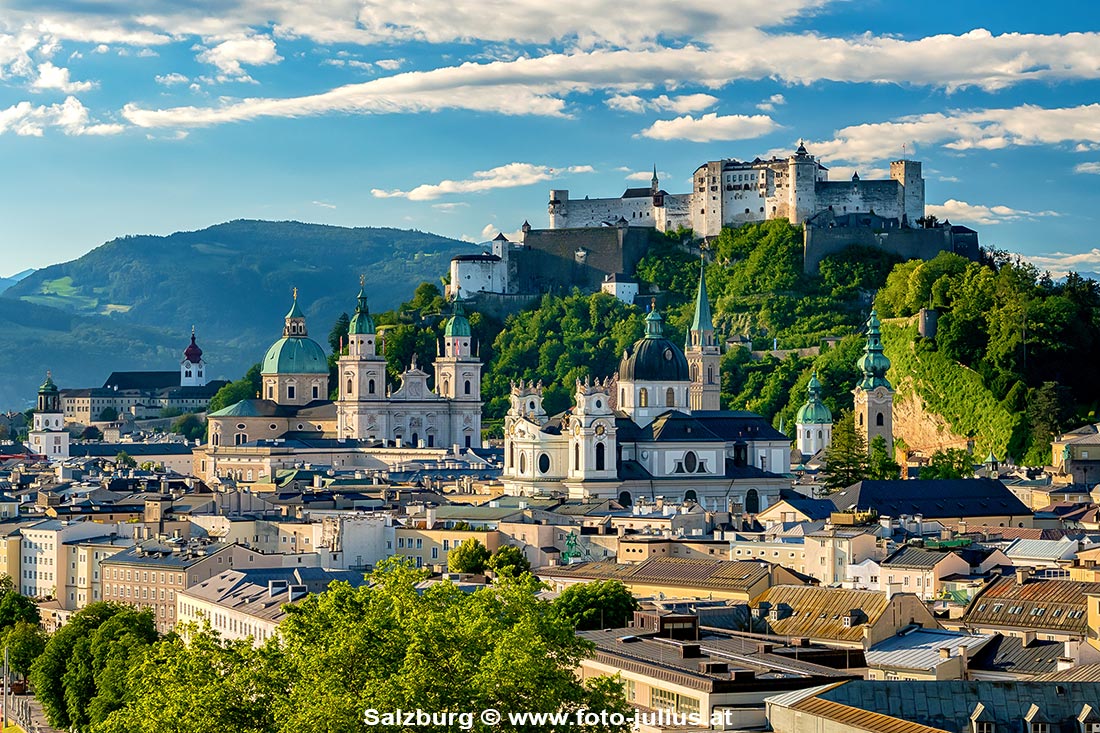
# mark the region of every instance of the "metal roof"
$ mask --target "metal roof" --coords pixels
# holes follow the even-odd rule
[[[1084,634],[1088,631],[1087,592],[1100,592],[1100,583],[1088,583],[1066,580],[1048,580],[1030,579],[1021,584],[1012,576],[995,579],[972,599],[963,617],[963,622],[970,627],[1006,627],[1056,631]]]
[[[704,589],[748,591],[770,576],[772,566],[768,563],[755,561],[736,561],[678,558],[652,558],[637,564],[620,564],[613,561],[598,561],[543,568],[539,569],[538,574],[545,577],[574,578],[581,580],[599,580],[616,579],[626,583],[663,584]]]
[[[862,641],[864,624],[874,624],[890,604],[885,593],[875,591],[805,586],[780,585],[771,587],[752,602],[755,609],[765,602],[770,603],[769,610],[782,606],[790,607],[790,615],[778,614],[776,619],[768,619],[769,632],[781,636],[820,638],[852,642]],[[844,626],[844,618],[853,611],[858,611],[859,615],[850,626]]]
[[[893,637],[877,644],[865,652],[867,667],[883,667],[930,671],[946,661],[941,654],[941,649],[948,649],[952,658],[959,656],[961,650],[965,647],[968,657],[994,639],[993,635],[971,635],[938,629],[916,629]]]
[[[906,546],[899,549],[880,562],[883,567],[931,569],[951,556],[954,552],[939,552],[911,546]]]

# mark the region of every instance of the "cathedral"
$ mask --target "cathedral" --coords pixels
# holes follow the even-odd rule
[[[663,318],[653,305],[645,318],[645,335],[624,352],[617,373],[604,379],[577,381],[572,408],[550,417],[542,406],[542,384],[513,383],[505,423],[504,487],[507,493],[522,495],[562,495],[574,499],[613,499],[624,505],[658,499],[694,501],[710,510],[757,513],[779,499],[780,489],[788,487],[790,440],[759,414],[720,410],[720,350],[716,344],[705,282],[701,273],[693,318],[683,350],[663,334]]]
[[[419,368],[415,358],[392,387],[387,376],[386,361],[364,291],[360,289],[345,348],[336,361],[336,385],[331,385],[329,360],[323,348],[309,336],[305,316],[298,303],[297,292],[285,318],[282,336],[268,348],[261,365],[261,393],[208,415],[208,443],[195,458],[199,473],[207,476],[230,475],[248,480],[271,476],[276,467],[270,457],[273,447],[320,451],[326,461],[340,466],[375,465],[361,457],[381,448],[391,459],[398,450],[481,446],[481,364],[462,303],[456,298],[444,328],[443,339],[434,366],[434,385],[428,386],[429,374]],[[336,400],[329,399],[331,387],[336,386]]]

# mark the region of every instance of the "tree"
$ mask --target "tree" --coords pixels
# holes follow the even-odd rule
[[[96,441],[101,440],[103,436],[100,429],[93,425],[85,428],[80,435],[81,440]]]
[[[346,343],[350,325],[350,318],[346,312],[342,312],[337,318],[328,336],[328,342],[330,346],[330,352],[335,355],[339,354],[341,350],[341,345]]]
[[[868,478],[875,480],[892,480],[900,478],[900,467],[890,454],[884,436],[878,435],[871,441],[868,462]]]
[[[930,457],[927,465],[921,469],[920,474],[921,479],[952,479],[971,478],[973,474],[973,468],[974,464],[973,457],[968,451],[954,448],[948,448],[944,450],[934,452]]]
[[[19,621],[3,635],[3,643],[8,651],[10,668],[17,674],[24,678],[28,675],[34,662],[44,651],[48,637],[37,624],[25,621]]]
[[[835,491],[849,486],[868,477],[868,453],[865,437],[856,429],[853,411],[844,411],[834,426],[830,446],[826,449],[825,458],[827,474],[824,481],[827,491]]]
[[[124,467],[133,468],[137,467],[137,460],[124,451],[120,451],[115,458],[115,463],[120,467]]]
[[[245,376],[221,387],[211,400],[207,412],[213,412],[226,408],[243,400],[255,398],[260,394],[262,386],[261,364],[257,363],[250,367]]]
[[[451,572],[479,574],[484,573],[490,559],[490,554],[487,548],[475,538],[471,537],[462,542],[459,546],[451,550],[448,555],[448,568]]]
[[[518,576],[530,571],[531,565],[521,549],[511,545],[502,545],[492,555],[487,565],[497,576],[504,575]]]
[[[97,420],[101,422],[110,422],[117,421],[119,417],[119,413],[115,408],[108,406],[103,409],[99,414]]]
[[[560,614],[577,630],[591,630],[625,627],[633,617],[633,612],[639,608],[637,601],[623,583],[617,580],[607,580],[570,585],[555,599],[554,604]]]
[[[20,622],[30,623],[37,625],[40,620],[39,608],[32,599],[12,590],[3,594],[0,600],[0,630],[9,628]]]
[[[181,416],[171,424],[170,432],[178,434],[190,440],[199,439],[205,436],[206,432],[206,424],[196,415],[192,413],[188,413]]]

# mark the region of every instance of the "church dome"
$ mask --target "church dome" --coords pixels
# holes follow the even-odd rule
[[[656,309],[652,308],[646,318],[646,335],[625,352],[620,363],[618,374],[621,381],[676,382],[689,382],[689,369],[687,360],[682,350],[674,343],[662,335],[662,319]]]
[[[375,334],[375,325],[370,314],[365,293],[362,287],[357,297],[357,306],[353,315],[349,323],[349,334],[354,335],[360,335]]]
[[[808,396],[807,402],[802,405],[796,414],[796,424],[803,425],[831,425],[833,421],[831,411],[820,399],[821,386],[814,373],[811,378],[807,388]]]
[[[198,364],[201,360],[203,352],[197,345],[194,330],[191,335],[191,340],[190,345],[184,350],[184,356],[186,360],[193,364]]]
[[[59,394],[59,389],[53,381],[51,375],[48,371],[46,378],[43,384],[39,387],[38,394],[42,395],[51,394]]]
[[[444,333],[445,337],[471,337],[471,328],[463,307],[458,293],[457,292],[453,302],[453,313],[446,323]]]
[[[261,374],[330,374],[327,358],[321,346],[307,337],[283,337],[277,341],[268,349],[262,363]]]

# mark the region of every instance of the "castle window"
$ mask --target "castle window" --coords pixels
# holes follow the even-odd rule
[[[646,388],[641,388],[639,392],[639,407],[648,407],[648,392]]]
[[[823,438],[823,432],[820,430],[818,430],[818,434],[817,436],[819,440]]]
[[[808,440],[811,436],[811,431],[809,430],[804,431],[806,432],[805,436]]]
[[[185,370],[185,377],[191,378],[190,377],[192,376],[192,372],[190,369],[186,369],[188,370]]]
[[[697,364],[691,364],[691,375],[690,377],[692,382],[696,382],[698,379],[699,370]]]
[[[673,388],[669,387],[666,391],[666,405],[670,407],[675,406],[675,392]]]
[[[375,380],[371,378],[368,382],[368,394],[375,394]]]
[[[882,412],[878,412],[876,419],[876,426],[884,426],[884,416]]]
[[[471,394],[471,384],[470,380],[466,380],[464,384],[464,392],[467,396]]]
[[[596,470],[600,471],[605,470],[605,465],[606,461],[605,456],[605,445],[602,443],[597,443],[595,449],[595,464]]]
[[[707,384],[714,384],[714,369],[712,365],[708,365],[707,374]]]
[[[319,386],[315,384],[312,387],[312,398],[315,399],[319,399]]]
[[[273,387],[272,385],[268,385],[267,394],[267,398],[269,399],[273,399]]]

